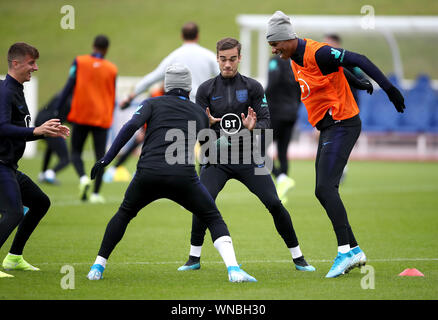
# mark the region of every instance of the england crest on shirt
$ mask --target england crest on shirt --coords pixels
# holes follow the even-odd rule
[[[242,89],[244,90],[236,90],[236,98],[239,102],[243,103],[247,101],[248,99],[248,90],[246,89]]]

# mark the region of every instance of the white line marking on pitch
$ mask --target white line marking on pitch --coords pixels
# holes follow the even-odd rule
[[[389,186],[383,186],[370,189],[366,188],[362,189],[358,188],[353,189],[345,188],[342,190],[342,194],[347,195],[362,194],[366,194],[370,195],[374,194],[391,193],[427,192],[434,192],[438,191],[438,186],[434,185],[421,185],[399,186],[391,185]],[[52,201],[52,206],[83,206],[89,204],[71,196],[64,197],[53,197],[58,198]],[[241,191],[229,193],[225,192],[219,195],[217,201],[219,202],[225,200],[229,201],[232,200],[240,200],[244,197],[249,197],[254,196],[250,193]],[[118,204],[122,202],[124,196],[116,197],[118,196],[107,197],[107,204]],[[295,197],[313,197],[313,192],[295,191],[292,195]],[[166,199],[159,199],[158,202],[172,201]]]
[[[185,262],[183,261],[165,261],[157,262],[145,261],[143,262],[139,261],[137,262],[109,262],[109,264],[116,265],[157,265],[176,264],[180,264]],[[372,262],[388,262],[411,261],[438,261],[438,258],[395,258],[391,259],[368,259],[367,263]],[[291,260],[249,260],[241,262],[244,264],[251,263],[291,263]],[[41,263],[35,263],[35,265],[63,265],[67,264],[74,265],[91,265],[92,261],[88,262],[84,262],[62,263],[49,263],[45,262]],[[313,260],[309,259],[308,262],[318,263],[322,263],[333,262],[333,259],[317,259]],[[224,261],[203,261],[203,264],[222,264]]]

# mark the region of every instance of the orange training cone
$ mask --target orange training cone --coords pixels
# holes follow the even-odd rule
[[[406,269],[398,275],[401,276],[419,276],[424,277],[424,274],[422,273],[418,270],[414,268],[410,269]]]

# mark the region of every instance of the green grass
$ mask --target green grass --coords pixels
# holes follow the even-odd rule
[[[143,209],[130,224],[124,237],[111,256],[102,281],[88,281],[85,277],[96,256],[107,223],[118,208],[128,183],[104,184],[103,192],[109,202],[104,205],[82,204],[76,195],[78,181],[71,166],[59,175],[62,185],[58,187],[43,185],[43,190],[51,197],[52,207],[28,242],[24,254],[28,261],[41,268],[41,272],[10,272],[15,278],[0,280],[0,300],[19,299],[147,299],[160,300],[233,299],[268,300],[313,299],[438,299],[438,218],[436,214],[438,185],[438,163],[350,162],[346,183],[340,188],[349,215],[350,223],[375,272],[375,289],[362,289],[361,282],[364,275],[357,268],[348,275],[335,279],[324,278],[336,253],[336,240],[329,220],[314,196],[314,169],[312,161],[293,161],[290,167],[297,184],[286,206],[290,212],[305,256],[318,270],[314,273],[303,273],[294,270],[288,250],[276,232],[270,215],[257,198],[236,181],[230,181],[218,197],[217,204],[231,232],[238,260],[248,272],[258,279],[257,283],[232,284],[227,281],[226,270],[208,235],[203,250],[201,271],[179,272],[175,269],[185,261],[188,253],[191,221],[191,215],[176,204],[167,200],[160,200]],[[72,265],[75,273],[75,290],[63,290],[60,285],[63,275],[60,271],[63,265]],[[19,168],[35,179],[41,163],[39,159],[22,160]],[[405,268],[418,268],[426,277],[398,277]],[[6,255],[12,240],[12,235],[0,250],[0,259]],[[132,173],[136,161],[131,158],[127,166]],[[87,163],[88,170],[92,163],[90,158]]]

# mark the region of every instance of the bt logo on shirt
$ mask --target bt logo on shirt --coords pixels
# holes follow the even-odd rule
[[[298,79],[297,77],[301,90],[301,100],[304,100],[309,97],[310,93],[310,87],[307,82],[303,79],[299,77]],[[297,75],[298,77],[301,71],[298,71]]]
[[[306,81],[304,79],[300,78],[298,78],[298,80],[301,90],[301,100],[305,100],[310,94],[310,88]]]
[[[222,130],[227,134],[233,135],[234,134],[240,131],[242,124],[240,119],[239,116],[233,113],[227,113],[221,118],[220,125]]]

